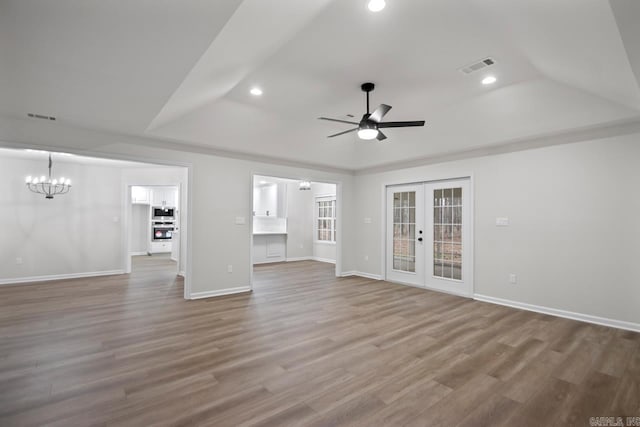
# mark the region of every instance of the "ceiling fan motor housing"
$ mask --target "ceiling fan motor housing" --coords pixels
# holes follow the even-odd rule
[[[363,83],[361,86],[361,89],[365,92],[369,92],[373,91],[375,87],[374,83],[368,82],[367,83]]]

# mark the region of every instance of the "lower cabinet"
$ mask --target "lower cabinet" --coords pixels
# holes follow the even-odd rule
[[[253,263],[255,264],[286,261],[286,234],[254,234],[253,245]]]
[[[172,252],[172,244],[171,240],[166,242],[151,242],[151,253],[168,253]]]

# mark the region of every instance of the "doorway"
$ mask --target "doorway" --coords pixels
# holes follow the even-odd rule
[[[386,278],[390,281],[426,288],[469,297],[473,296],[472,209],[472,200],[470,178],[427,182],[414,184],[387,186],[386,197],[387,222],[386,227]]]
[[[130,192],[131,213],[130,217],[129,254],[132,258],[131,260],[132,270],[141,265],[150,266],[156,265],[160,268],[171,271],[175,274],[179,274],[180,240],[180,196],[179,185],[130,185]],[[143,257],[155,258],[158,262],[143,261]]]
[[[325,263],[324,269],[331,269],[337,277],[341,271],[340,261],[342,229],[341,212],[341,188],[339,183],[254,174],[251,180],[252,190],[251,204],[252,208],[251,233],[251,283],[254,284],[254,273],[269,271],[278,263],[307,262],[306,264],[289,264],[292,268],[310,266],[314,263]],[[258,275],[258,282],[262,276]]]

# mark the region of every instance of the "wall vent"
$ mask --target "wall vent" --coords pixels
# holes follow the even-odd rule
[[[32,113],[27,113],[28,117],[33,118],[45,120],[55,121],[56,119],[56,117],[38,114]]]
[[[461,72],[465,74],[470,74],[477,71],[495,64],[495,60],[490,57],[486,58],[468,65],[460,69]]]

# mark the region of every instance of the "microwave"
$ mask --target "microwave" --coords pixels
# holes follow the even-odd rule
[[[152,209],[152,216],[151,214],[153,220],[175,220],[175,208],[173,207],[154,206],[150,209]]]

